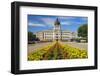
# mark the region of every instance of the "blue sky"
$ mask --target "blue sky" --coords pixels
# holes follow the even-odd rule
[[[28,31],[30,31],[34,33],[35,32],[46,30],[52,30],[54,26],[54,23],[56,20],[58,18],[61,24],[61,28],[62,30],[66,30],[74,32],[76,32],[79,27],[84,24],[87,24],[88,22],[88,18],[87,17],[83,17],[71,16],[55,16],[41,15],[28,15]]]

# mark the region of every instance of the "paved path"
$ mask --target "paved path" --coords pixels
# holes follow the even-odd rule
[[[44,43],[40,43],[32,44],[28,44],[28,54],[32,52],[35,52],[37,50],[35,49],[41,48],[47,46],[53,42],[46,42]]]
[[[42,43],[30,44],[28,46],[28,54],[32,52],[35,52],[36,50],[36,49],[44,47],[49,45],[53,42],[45,42],[47,43]],[[61,42],[64,44],[68,44],[74,47],[86,50],[88,50],[88,44],[86,43],[82,43],[70,42]]]
[[[88,50],[88,44],[87,43],[83,43],[71,42],[62,42],[62,43],[71,45],[71,46],[82,49],[87,50]]]

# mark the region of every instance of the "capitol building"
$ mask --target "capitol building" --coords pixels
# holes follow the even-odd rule
[[[57,40],[64,41],[72,41],[70,40],[74,39],[78,37],[77,32],[66,31],[61,29],[61,25],[59,20],[57,19],[59,18],[57,18],[54,24],[54,28],[51,30],[47,30],[36,32],[36,37],[39,38],[40,41],[53,41]],[[67,27],[66,26],[66,28],[67,28]]]

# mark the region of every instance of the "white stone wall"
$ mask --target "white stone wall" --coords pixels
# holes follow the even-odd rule
[[[56,39],[56,34],[55,36],[56,32],[55,34],[54,30],[46,30],[48,31],[43,31],[36,33],[36,37],[37,37],[42,41],[51,40],[49,41],[53,40],[52,41]],[[64,40],[68,40],[79,37],[77,35],[77,33],[68,31],[64,31],[57,33],[58,35],[58,39]]]

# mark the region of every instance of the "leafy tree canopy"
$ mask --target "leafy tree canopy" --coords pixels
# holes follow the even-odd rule
[[[88,29],[87,24],[84,24],[78,28],[78,36],[81,37],[87,38],[88,33]]]
[[[36,39],[36,35],[31,32],[28,32],[28,41],[34,41]]]

